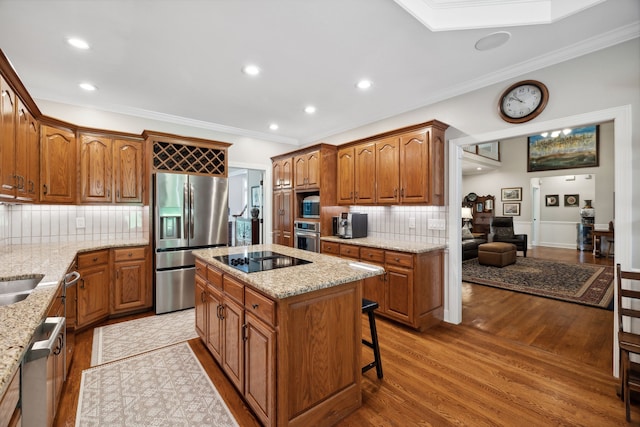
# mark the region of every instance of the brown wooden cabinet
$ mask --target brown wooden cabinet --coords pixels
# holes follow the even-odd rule
[[[294,167],[294,181],[293,179],[295,190],[303,189],[307,190],[320,188],[320,176],[321,172],[320,167],[320,158],[321,154],[319,150],[295,156],[293,161]]]
[[[131,312],[152,307],[152,290],[148,278],[149,270],[146,258],[147,247],[131,247],[131,248],[112,249],[112,255],[114,262],[114,267],[115,277],[113,283],[113,288],[111,294],[111,307],[110,314],[119,314]]]
[[[105,319],[109,316],[109,305],[110,276],[109,267],[109,250],[102,250],[98,251],[90,252],[79,254],[77,257],[78,268],[81,278],[77,286],[77,323],[79,329]]]
[[[380,134],[340,146],[338,158],[338,204],[421,204],[444,205],[444,135],[447,125],[436,120]]]
[[[39,186],[40,145],[39,134],[39,124],[20,99],[21,98],[17,98],[17,121],[15,163],[15,173],[17,178],[16,199],[23,201],[35,202],[38,198]]]
[[[80,134],[80,203],[142,203],[143,197],[143,153],[141,141],[114,139],[108,136],[91,134]]]
[[[17,185],[17,179],[15,171],[16,119],[17,101],[15,93],[4,78],[0,75],[0,197],[14,198]]]
[[[41,167],[40,180],[41,185],[40,196],[40,201],[49,203],[74,203],[76,199],[76,140],[74,132],[64,128],[49,126],[40,126],[41,144],[40,163]]]
[[[366,279],[363,284],[363,297],[378,302],[379,306],[377,313],[381,315],[397,321],[419,330],[423,330],[442,321],[444,312],[443,300],[444,274],[443,250],[438,250],[421,253],[410,253],[350,244],[339,243],[322,240],[321,245],[321,252],[325,254],[340,256],[344,258],[351,258],[383,267],[386,271],[384,275]]]
[[[473,217],[472,224],[472,231],[475,233],[483,233],[485,240],[491,232],[491,226],[494,213],[495,197],[490,195],[478,197],[472,206],[472,213]]]
[[[293,187],[293,157],[287,157],[285,158],[280,158],[276,160],[273,160],[272,167],[273,189],[288,189]]]
[[[293,247],[293,212],[294,208],[293,203],[293,198],[294,194],[292,190],[282,190],[273,192],[273,241],[275,244],[279,244]]]

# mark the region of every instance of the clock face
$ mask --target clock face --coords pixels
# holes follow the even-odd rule
[[[548,90],[542,83],[534,81],[524,81],[515,84],[507,89],[503,94],[501,98],[499,108],[501,117],[505,120],[512,123],[521,123],[532,119],[542,112],[547,103],[548,95]]]

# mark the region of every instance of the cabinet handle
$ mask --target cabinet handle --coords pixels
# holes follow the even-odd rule
[[[401,260],[399,258],[395,258],[395,261],[398,262]]]
[[[247,332],[247,324],[243,324],[242,327],[242,339],[243,341],[247,341],[248,337]]]
[[[259,304],[252,304],[252,308],[255,309],[257,309],[259,306]]]
[[[203,291],[201,291],[201,302],[203,302],[203,304],[206,300],[205,296],[205,292]]]
[[[220,304],[219,306],[218,304],[218,317],[220,320],[224,320],[224,306]]]
[[[120,199],[120,193],[118,189],[116,192],[116,198],[119,199]]]
[[[110,198],[111,197],[111,193],[110,189],[108,190],[107,191],[107,197]]]
[[[132,257],[132,253],[131,252],[127,254],[129,255],[127,256]]]
[[[99,257],[94,257],[93,260],[93,262],[97,262],[98,258]]]
[[[45,184],[43,184],[43,194],[46,195],[48,191],[47,185]]]
[[[35,187],[34,182],[30,180],[29,183],[29,187],[30,185],[29,191],[30,193],[34,193],[35,188],[33,187]]]
[[[401,190],[401,197],[404,197],[405,192],[403,187]]]
[[[81,284],[80,287],[81,289],[85,289],[85,281],[84,279],[80,279]]]
[[[394,197],[397,197],[398,193],[398,189],[396,187],[394,190]]]

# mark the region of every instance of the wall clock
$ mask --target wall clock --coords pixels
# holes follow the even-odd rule
[[[526,80],[514,84],[505,90],[501,96],[499,102],[499,113],[502,119],[510,123],[524,123],[538,116],[545,109],[549,95],[547,87],[543,83],[533,80]]]

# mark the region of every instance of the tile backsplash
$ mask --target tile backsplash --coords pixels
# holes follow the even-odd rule
[[[351,206],[348,211],[368,214],[368,237],[393,240],[400,240],[436,244],[446,244],[446,228],[447,206]],[[432,229],[437,222],[441,223],[441,229]],[[409,227],[415,223],[415,227]]]
[[[0,205],[0,240],[4,245],[13,244],[52,243],[60,242],[136,238],[148,238],[149,222],[149,206],[94,206],[40,205],[15,204],[13,205]]]

